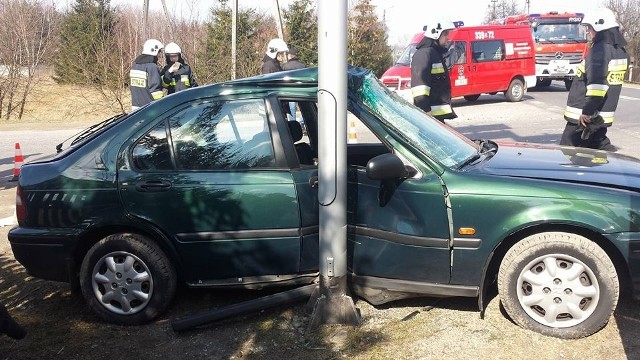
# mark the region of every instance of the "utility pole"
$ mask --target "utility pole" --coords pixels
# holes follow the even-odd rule
[[[236,64],[237,46],[237,18],[238,4],[238,0],[232,0],[232,48],[231,52],[232,60],[232,80],[236,79],[237,63]]]
[[[360,318],[352,298],[348,295],[347,274],[347,147],[347,0],[318,0],[318,7],[318,130],[319,146],[318,185],[319,221],[319,287],[310,298],[309,304],[314,306],[309,326],[312,330],[322,324],[359,325]]]
[[[148,23],[149,4],[149,0],[144,0],[143,7],[143,19],[142,23],[143,33],[143,37],[145,41],[149,38]],[[174,38],[173,24],[168,11],[166,4],[166,0],[161,0],[165,17],[167,18],[167,20],[170,36],[173,40]]]
[[[494,19],[497,19],[498,17],[496,11],[496,4],[498,0],[491,0],[492,4],[493,2],[493,7],[492,14]]]
[[[529,14],[530,12],[530,0],[525,0],[526,6],[526,13]]]
[[[279,38],[284,40],[283,29],[282,20],[280,11],[279,2],[278,0],[274,0],[274,16],[276,20],[277,25],[277,29]]]

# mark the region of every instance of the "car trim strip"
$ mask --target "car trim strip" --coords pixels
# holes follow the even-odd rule
[[[299,228],[285,228],[283,229],[272,229],[250,230],[232,231],[210,232],[186,233],[181,233],[175,234],[180,242],[188,243],[199,242],[223,240],[240,239],[270,238],[299,237]]]
[[[395,233],[378,229],[367,228],[358,226],[349,226],[349,232],[355,233],[357,235],[370,237],[401,244],[406,245],[425,247],[445,248],[449,248],[449,239],[445,238],[441,238],[423,237],[403,234]]]
[[[477,297],[479,293],[479,286],[441,284],[428,283],[416,281],[405,280],[365,276],[351,275],[352,286],[355,288],[362,287],[376,289],[382,289],[393,292],[402,292],[443,296]]]
[[[482,240],[477,238],[454,238],[453,243],[453,247],[457,249],[477,249],[480,247]]]

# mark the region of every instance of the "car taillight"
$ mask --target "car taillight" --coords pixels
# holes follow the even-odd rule
[[[25,205],[25,203],[20,185],[18,185],[16,189],[16,216],[19,222],[21,221],[25,221],[27,218],[27,211]]]

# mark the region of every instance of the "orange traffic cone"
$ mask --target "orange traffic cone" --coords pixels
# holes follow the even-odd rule
[[[358,142],[356,128],[355,122],[352,120],[350,123],[348,130],[348,134],[347,143],[350,144],[357,144]]]
[[[20,143],[15,143],[15,149],[14,164],[13,177],[10,181],[17,181],[19,177],[20,173],[20,170],[24,160],[23,157],[20,147]]]

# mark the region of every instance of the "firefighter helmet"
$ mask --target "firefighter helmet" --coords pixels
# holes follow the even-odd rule
[[[266,55],[273,59],[275,59],[278,53],[281,52],[288,52],[288,47],[284,40],[283,40],[279,38],[275,38],[275,39],[270,40],[267,46]]]
[[[175,54],[181,54],[181,49],[176,43],[172,42],[168,44],[167,44],[164,50],[166,55]]]
[[[443,31],[455,29],[453,22],[446,20],[441,20],[432,24],[434,25],[428,25],[424,26],[425,33],[424,34],[425,36],[434,40],[438,40],[440,37]]]
[[[148,55],[157,56],[159,51],[163,49],[164,45],[158,40],[154,39],[150,39],[144,42],[142,54]]]
[[[616,20],[615,15],[610,9],[606,8],[599,8],[585,14],[582,20],[581,24],[586,25],[592,26],[595,31],[598,32],[616,27],[620,27]]]

